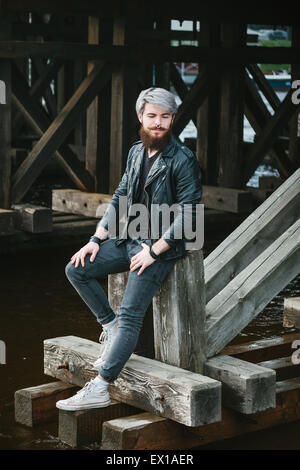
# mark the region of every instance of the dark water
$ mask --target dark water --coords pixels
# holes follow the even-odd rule
[[[14,392],[20,389],[53,381],[53,378],[45,376],[43,372],[43,339],[68,335],[75,335],[97,341],[100,333],[99,326],[92,314],[69,283],[65,276],[64,268],[71,255],[79,248],[75,247],[50,249],[37,252],[1,256],[1,308],[0,339],[5,341],[7,350],[6,365],[0,365],[0,449],[68,449],[69,447],[57,439],[58,431],[56,423],[39,426],[33,429],[14,423]],[[204,446],[207,449],[300,449],[300,421],[294,423]],[[284,296],[300,296],[300,275],[284,291],[271,302],[259,316],[234,341],[242,342],[275,336],[279,334],[289,333],[294,330],[287,330],[282,327],[282,309]],[[97,448],[97,445],[90,445],[89,449]],[[102,284],[106,290],[106,280]]]

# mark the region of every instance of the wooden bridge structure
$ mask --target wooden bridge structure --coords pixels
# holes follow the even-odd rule
[[[133,354],[110,390],[114,401],[110,407],[84,412],[59,412],[59,437],[74,447],[96,440],[106,449],[174,449],[198,447],[206,443],[300,418],[300,384],[299,365],[291,360],[291,350],[297,334],[249,345],[229,346],[230,341],[299,273],[299,161],[298,104],[292,99],[293,89],[281,103],[268,84],[258,65],[262,63],[291,63],[292,81],[300,79],[299,53],[300,27],[292,7],[283,10],[272,3],[254,5],[216,8],[212,2],[186,2],[179,7],[164,1],[157,12],[145,1],[99,3],[88,0],[83,3],[77,0],[56,2],[3,0],[0,5],[0,78],[1,82],[0,171],[0,236],[20,231],[35,232],[41,209],[27,206],[26,196],[40,176],[53,164],[58,165],[69,178],[70,186],[53,192],[53,209],[76,214],[96,214],[96,208],[104,209],[122,177],[130,144],[138,138],[134,104],[139,90],[154,85],[174,89],[182,101],[174,125],[174,132],[178,137],[191,119],[196,124],[197,136],[194,148],[202,169],[207,207],[216,211],[244,214],[242,223],[204,260],[202,250],[191,251],[180,261],[156,294],[149,315],[153,316],[153,333],[144,330],[140,339],[146,346],[143,354]],[[45,375],[57,378],[56,382],[17,391],[15,395],[16,421],[30,426],[58,417],[55,401],[69,396],[97,373],[92,364],[99,351],[99,345],[85,338],[67,337],[44,339]],[[265,47],[248,45],[247,23],[288,24],[292,29],[292,47]],[[268,193],[255,193],[257,204],[251,208],[246,184],[266,155],[270,156],[281,177],[281,185]],[[127,279],[125,273],[109,276],[109,301],[117,312]],[[191,88],[185,84],[175,65],[178,61],[199,63],[199,75]],[[192,32],[173,31],[170,26],[171,19],[194,21]],[[257,134],[253,143],[243,142],[244,115]],[[270,114],[259,90],[274,110]],[[52,231],[50,222],[44,232]],[[250,79],[249,71],[257,85]]]

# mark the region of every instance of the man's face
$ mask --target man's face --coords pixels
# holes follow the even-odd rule
[[[173,120],[173,115],[165,110],[153,104],[146,103],[144,109],[143,114],[139,114],[138,117],[142,125],[142,133],[146,134],[146,139],[145,140],[150,148],[159,148],[161,143],[162,145],[165,141],[165,137],[169,136]]]

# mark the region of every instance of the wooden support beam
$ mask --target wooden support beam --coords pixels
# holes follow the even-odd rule
[[[207,357],[211,357],[221,351],[251,320],[257,316],[270,301],[276,295],[299,273],[300,261],[300,218],[289,228],[241,272],[206,305],[207,325]]]
[[[177,261],[172,271],[167,277],[159,288],[153,299],[153,314],[155,358],[165,363],[202,374],[206,355],[205,314],[205,300],[203,254],[202,250],[194,250],[188,252],[185,257]]]
[[[92,193],[88,193],[71,189],[62,189],[58,190],[52,190],[52,209],[58,211],[76,214],[80,214],[91,217],[102,217],[111,200],[112,196],[108,194]]]
[[[294,363],[291,355],[286,357],[282,357],[270,360],[257,363],[259,366],[270,369],[274,370],[276,374],[276,380],[279,381],[296,378],[300,376],[300,364]]]
[[[15,402],[15,421],[26,426],[32,427],[38,424],[54,421],[58,419],[58,410],[56,407],[56,402],[73,396],[75,392],[79,390],[79,387],[61,382],[53,382],[37,386],[27,388],[16,391],[14,396]]]
[[[261,91],[273,109],[275,111],[278,107],[279,106],[281,101],[261,70],[261,68],[256,64],[249,64],[248,63],[247,68],[253,77],[258,87]]]
[[[176,115],[173,126],[173,130],[176,135],[180,135],[180,134],[195,114],[197,110],[202,104],[207,96],[216,87],[219,77],[218,66],[212,65],[207,68],[207,72],[197,78],[193,85],[181,104]]]
[[[77,447],[87,445],[93,443],[101,443],[102,435],[102,426],[104,422],[111,420],[120,418],[124,416],[136,415],[139,411],[137,408],[112,400],[109,407],[76,411],[71,411],[59,410],[59,416],[58,439],[72,447]]]
[[[194,426],[217,421],[221,419],[221,384],[216,380],[188,371],[150,359],[133,354],[127,362],[116,380],[109,387],[111,398],[139,408],[157,415],[166,417],[189,426]],[[89,340],[72,336],[48,339],[44,341],[44,374],[59,378],[65,382],[83,386],[90,379],[98,374],[92,364],[99,354],[99,344]],[[69,369],[57,369],[60,364],[66,364]]]
[[[291,97],[293,90],[291,89],[288,93],[279,107],[272,116],[264,128],[264,132],[261,132],[253,146],[247,155],[247,163],[245,167],[243,178],[244,184],[246,184],[259,164],[261,160],[266,153],[273,145],[278,137],[279,134],[286,122],[290,120],[297,110],[298,106],[293,103]]]
[[[30,204],[19,204],[11,206],[17,212],[18,216],[16,219],[15,227],[19,230],[23,230],[32,233],[44,233],[51,232],[53,227],[52,224],[52,212],[50,208],[45,207],[41,206],[37,206]]]
[[[259,189],[274,190],[278,188],[282,183],[283,182],[282,179],[275,176],[260,176],[259,179]]]
[[[108,60],[119,63],[133,63],[137,64],[142,63],[187,62],[209,63],[213,65],[217,63],[221,66],[236,64],[245,65],[251,63],[297,63],[300,52],[300,48],[248,46],[235,47],[231,48],[217,47],[206,47],[184,46],[172,47],[162,46],[159,51],[155,46],[142,44],[138,44],[122,46],[118,45],[109,46],[87,45],[89,44],[48,41],[41,43],[33,41],[1,41],[0,48],[0,58],[20,58],[40,56],[56,59],[65,59]]]
[[[86,168],[94,178],[94,191],[102,193],[109,192],[109,165],[110,143],[110,131],[111,125],[109,117],[111,108],[111,97],[112,85],[110,79],[102,90],[95,98],[87,109],[86,118]],[[112,25],[111,21],[104,22],[98,17],[88,17],[88,40],[89,44],[112,44]],[[94,62],[88,62],[88,74],[94,68]]]
[[[0,209],[0,235],[6,235],[15,232],[15,225],[17,218],[17,212],[13,210],[5,209]]]
[[[252,341],[241,344],[229,345],[224,348],[221,352],[222,354],[229,355],[245,360],[245,361],[257,363],[274,359],[285,356],[289,356],[293,351],[292,346],[294,342],[300,340],[300,333],[289,333],[282,336],[279,336],[274,338],[258,340],[253,343]]]
[[[254,84],[245,72],[245,115],[258,136],[262,135],[271,117],[271,115]],[[285,152],[283,143],[277,135],[269,150],[270,155],[274,158],[279,172],[283,178],[289,177],[294,169],[293,166]],[[247,161],[255,143],[249,147],[245,157]],[[265,155],[265,153],[261,153],[259,162],[256,162],[257,167]],[[279,107],[275,108],[279,110]]]
[[[233,188],[243,188],[242,177],[242,172],[244,163],[243,144],[244,110],[244,69],[242,65],[238,64],[223,67],[220,73],[220,123],[218,144],[219,164],[218,186]],[[226,24],[221,24],[221,38],[224,49],[232,50],[232,48],[243,46],[246,42],[246,34],[247,26],[245,23],[235,24]]]
[[[209,94],[197,111],[196,120],[197,135],[195,151],[200,163],[203,176],[203,184],[216,186],[218,182],[219,166],[219,142],[220,120],[220,82]],[[201,21],[198,46],[205,46],[209,47],[220,46],[221,39],[220,36],[220,23]],[[207,64],[199,63],[198,66],[200,75],[207,69]]]
[[[101,64],[95,67],[81,85],[44,134],[15,174],[13,179],[12,198],[15,202],[19,202],[22,197],[26,193],[52,153],[59,149],[74,126],[81,112],[83,112],[94,98],[96,93],[105,85],[109,79],[111,74],[111,66]]]
[[[250,192],[243,190],[228,188],[216,186],[211,186],[203,185],[203,191],[201,201],[202,205],[203,204],[208,208],[227,211],[236,213],[245,212],[250,212],[252,208],[252,197]]]
[[[126,417],[114,419],[104,422],[102,426],[102,435],[101,450],[148,450],[152,449],[159,450],[187,449],[199,445],[199,440],[195,437],[186,436],[185,431],[186,428],[180,424],[166,418],[146,412]]]
[[[15,66],[13,69],[13,91],[12,100],[16,108],[20,111],[31,128],[36,132],[38,136],[42,137],[45,132],[50,128],[51,122],[50,118],[40,104],[30,96],[28,88],[24,82],[22,77]],[[54,152],[54,156],[70,177],[79,188],[85,190],[91,188],[93,179],[87,171],[82,163],[68,145],[63,144]],[[37,172],[41,172],[51,155],[48,153],[48,157],[44,157],[42,164],[37,167]]]
[[[300,419],[300,381],[299,377],[294,379],[278,382],[276,386],[276,408],[248,415],[244,415],[227,407],[222,407],[222,421],[197,427],[190,428],[162,417],[158,417],[148,413],[108,421],[103,424],[101,450],[138,450],[151,449],[155,450],[164,449],[172,450],[197,448],[214,442],[235,437],[295,421]]]
[[[241,225],[234,230],[204,261],[205,273],[206,297],[208,302],[219,292],[239,273],[251,262],[264,251],[263,250],[297,220],[297,208],[300,202],[299,185],[300,187],[300,170],[298,170],[287,180],[262,204],[243,221]]]
[[[220,354],[207,360],[204,367],[204,374],[222,382],[222,405],[234,409],[239,412],[245,414],[251,414],[276,407],[276,372],[266,365],[264,366],[250,363],[237,358]]]
[[[0,139],[1,143],[0,150],[0,207],[8,210],[10,206],[11,196],[10,192],[11,164],[10,158],[11,152],[11,61],[6,59],[0,59],[0,75],[1,89],[0,110],[1,114],[0,125]],[[4,40],[9,38],[11,33],[11,23],[0,17],[0,41]]]

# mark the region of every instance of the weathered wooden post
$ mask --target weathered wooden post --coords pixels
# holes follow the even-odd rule
[[[191,250],[181,259],[176,262],[174,268],[164,281],[153,299],[154,343],[155,351],[155,358],[165,363],[202,374],[206,355],[205,314],[205,294],[203,256],[203,250]]]

